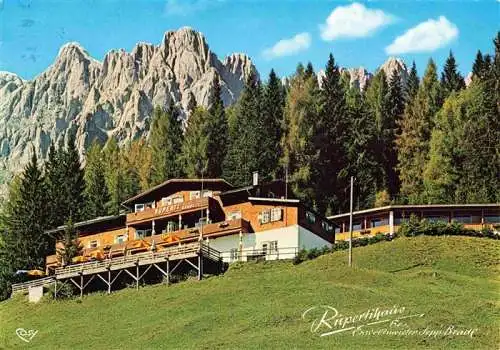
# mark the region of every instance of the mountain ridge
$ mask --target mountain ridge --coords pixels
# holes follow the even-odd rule
[[[250,57],[243,53],[233,53],[221,59],[211,50],[203,34],[189,27],[184,27],[174,31],[166,31],[158,45],[140,41],[128,52],[123,49],[108,50],[101,61],[96,59],[78,42],[69,42],[61,46],[52,64],[31,80],[26,80],[12,72],[0,72],[0,183],[7,182],[12,174],[19,172],[29,159],[32,144],[40,160],[46,159],[50,141],[61,144],[66,142],[70,134],[76,135],[76,144],[82,157],[93,139],[104,143],[111,137],[116,137],[121,145],[135,138],[148,136],[151,115],[155,105],[166,109],[172,101],[179,109],[184,123],[188,116],[187,108],[193,95],[198,105],[209,107],[215,79],[218,75],[221,81],[222,99],[227,107],[238,99],[247,77],[252,73],[259,74]],[[364,90],[373,74],[361,68],[340,68],[351,75],[351,84]],[[408,74],[404,60],[391,57],[379,67],[389,76],[394,71],[401,75],[404,83]],[[320,84],[323,71],[319,70],[318,77]]]
[[[172,101],[179,109],[184,122],[187,117],[187,108],[192,94],[198,105],[209,107],[215,79],[219,75],[221,83],[222,98],[226,106],[235,102],[241,92],[246,78],[253,72],[258,73],[250,58],[243,54],[236,53],[225,57],[222,61],[211,51],[203,34],[188,27],[184,27],[176,31],[167,31],[158,45],[139,41],[129,53],[122,49],[114,49],[107,52],[101,61],[94,59],[83,46],[75,42],[69,42],[61,47],[53,63],[31,80],[25,80],[11,72],[0,72],[0,179],[20,170],[30,157],[29,146],[33,145],[39,158],[45,160],[51,140],[57,144],[66,142],[70,133],[75,133],[77,146],[81,155],[94,139],[104,142],[114,135],[121,144],[138,137],[147,137],[153,108],[157,106],[167,108]]]

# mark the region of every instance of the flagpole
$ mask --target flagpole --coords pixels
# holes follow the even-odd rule
[[[353,229],[353,178],[351,175],[350,184],[350,204],[349,225],[349,258],[348,265],[352,267],[352,249]]]

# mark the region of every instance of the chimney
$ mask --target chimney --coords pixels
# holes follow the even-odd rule
[[[257,186],[259,182],[259,180],[258,171],[254,171],[253,174],[253,186]]]

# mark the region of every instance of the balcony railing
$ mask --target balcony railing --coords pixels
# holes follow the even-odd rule
[[[200,242],[194,242],[177,246],[172,246],[157,252],[148,252],[109,259],[102,261],[96,261],[72,265],[56,268],[55,273],[57,278],[65,278],[77,274],[89,274],[98,273],[108,269],[113,270],[121,269],[125,268],[131,264],[143,265],[166,261],[166,259],[176,260],[191,256],[195,256],[200,252],[205,257],[218,262],[221,257],[218,251]]]
[[[230,251],[223,251],[219,253],[223,261],[230,263],[238,261],[266,260],[273,260],[292,259],[296,257],[298,253],[299,249],[298,247],[280,247],[275,249],[263,248],[246,248],[241,250],[237,249]]]
[[[26,282],[14,284],[12,286],[12,293],[15,293],[21,291],[27,290],[31,287],[44,286],[49,284],[53,282],[54,281],[54,277],[45,277],[47,278],[43,278]]]
[[[176,215],[203,209],[209,207],[210,203],[213,199],[209,197],[205,197],[192,200],[186,202],[178,203],[170,205],[161,206],[154,208],[149,208],[142,211],[127,214],[127,223],[132,224],[144,221]]]
[[[105,251],[101,246],[100,248],[86,249],[82,251],[83,256],[89,260],[89,263],[96,263],[104,259],[92,259],[90,253],[98,250],[102,252],[102,256],[109,258],[128,256],[135,256],[138,254],[149,251],[154,241],[156,248],[159,252],[174,246],[181,244],[198,241],[201,231],[203,238],[235,233],[240,231],[244,233],[251,231],[249,222],[243,219],[236,219],[226,221],[206,224],[201,227],[196,227],[145,237],[141,239],[127,241],[109,246]],[[46,258],[47,265],[54,267],[58,267],[57,255],[51,255]]]

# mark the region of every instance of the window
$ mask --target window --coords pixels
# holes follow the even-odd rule
[[[282,219],[282,209],[280,208],[273,208],[272,210],[271,208],[271,213],[270,218],[271,222],[278,221]]]
[[[211,197],[213,196],[213,192],[209,190],[204,190],[203,192],[203,196],[201,197]]]
[[[262,245],[262,252],[265,254],[272,254],[277,253],[278,249],[278,241],[269,241],[267,242],[263,242]]]
[[[122,235],[124,234],[116,236],[115,240],[115,244],[116,243],[120,244],[125,242],[126,240],[126,235]]]
[[[272,253],[276,253],[278,250],[278,241],[271,241],[269,245],[269,252]]]
[[[175,196],[163,197],[162,200],[162,205],[165,206],[175,204],[184,202],[183,201],[183,196],[181,195],[173,195]]]
[[[459,215],[461,216],[456,216],[452,218],[452,221],[459,223],[465,224],[469,224],[472,223],[472,218],[471,216]]]
[[[167,224],[166,231],[167,233],[172,232],[178,230],[178,222],[173,221],[169,221]]]
[[[270,222],[270,210],[265,210],[261,212],[259,216],[260,216],[260,223],[263,224]]]
[[[353,231],[357,231],[361,230],[362,226],[361,222],[355,222],[357,223],[353,223]]]
[[[139,239],[151,236],[152,234],[152,229],[137,229],[136,232],[136,239]]]
[[[232,248],[230,251],[230,261],[234,261],[238,259],[238,250],[236,248]]]
[[[150,202],[146,203],[143,203],[135,204],[135,212],[141,212],[145,210],[146,209],[150,208],[154,208],[154,202]]]
[[[227,216],[227,220],[232,220],[241,219],[242,215],[241,216],[241,211],[236,211],[229,213]]]
[[[183,196],[180,195],[178,196],[173,197],[173,204],[183,203],[182,202],[184,201]]]
[[[314,213],[307,211],[306,212],[306,218],[309,223],[314,224],[316,222],[316,218]]]
[[[340,227],[336,227],[335,229],[335,233],[340,233],[341,232],[341,228]]]
[[[448,217],[436,216],[425,217],[430,222],[436,223],[441,222],[447,223],[448,221]]]
[[[386,225],[388,225],[388,219],[384,219],[379,218],[371,220],[371,227],[378,227]]]
[[[190,194],[190,200],[196,199],[200,198],[200,191],[191,191]]]
[[[500,216],[494,215],[486,215],[484,218],[484,222],[487,223],[500,223]]]
[[[94,241],[90,241],[89,244],[89,248],[97,248],[98,246],[98,241],[96,240],[92,240]]]

